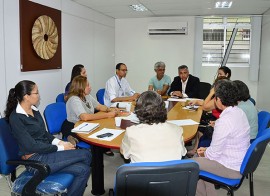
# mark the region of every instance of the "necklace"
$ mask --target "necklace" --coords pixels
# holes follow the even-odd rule
[[[91,109],[91,104],[90,106],[89,102],[86,101],[85,97],[81,99],[85,104],[87,108]]]

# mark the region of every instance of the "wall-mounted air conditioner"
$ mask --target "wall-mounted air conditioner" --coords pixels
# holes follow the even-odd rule
[[[151,35],[187,35],[188,29],[187,27],[188,23],[186,22],[150,22],[148,26],[148,34]]]

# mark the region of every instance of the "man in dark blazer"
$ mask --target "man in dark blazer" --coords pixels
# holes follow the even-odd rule
[[[195,77],[190,74],[189,73],[188,67],[186,65],[182,65],[178,67],[178,72],[179,76],[175,77],[173,83],[172,81],[171,87],[168,93],[169,95],[173,96],[177,96],[183,98],[189,97],[190,98],[198,98],[199,96],[199,88],[200,82],[199,78]]]

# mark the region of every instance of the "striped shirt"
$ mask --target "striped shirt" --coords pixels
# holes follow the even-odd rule
[[[245,114],[240,108],[236,107],[227,107],[221,114],[219,119],[216,121],[213,134],[211,145],[207,149],[205,153],[205,157],[211,160],[215,160],[226,167],[234,170],[239,171],[244,157],[250,144],[250,135],[249,137],[250,127],[247,118]]]

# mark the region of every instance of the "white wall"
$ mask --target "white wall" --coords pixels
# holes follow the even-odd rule
[[[230,67],[232,74],[231,80],[240,80],[244,82],[248,87],[250,92],[251,97],[255,99],[257,103],[257,83],[259,82],[253,82],[249,80],[249,68],[247,67]],[[201,76],[200,80],[204,82],[208,82],[211,84],[212,84],[217,73],[218,67],[210,66],[203,66],[201,71]]]
[[[32,80],[38,84],[41,97],[41,102],[39,107],[42,113],[46,105],[55,101],[56,95],[64,91],[65,85],[70,81],[71,70],[74,65],[80,63],[85,65],[88,73],[88,79],[92,86],[93,90],[91,94],[95,96],[97,90],[105,85],[104,75],[108,78],[110,74],[104,74],[101,78],[96,75],[110,70],[109,65],[114,65],[114,19],[105,16],[92,10],[77,4],[69,0],[35,0],[35,2],[58,9],[62,11],[62,69],[56,70],[51,70],[28,72],[20,72],[20,46],[19,11],[19,1],[15,0],[0,0],[0,27],[0,39],[1,43],[0,48],[0,68],[1,84],[0,89],[2,93],[0,106],[1,112],[4,111],[7,94],[10,88],[14,87],[17,82],[24,79]]]
[[[178,73],[177,68],[179,65],[186,64],[189,68],[191,74],[193,74],[195,29],[195,17],[164,17],[162,18],[150,18],[128,19],[116,19],[115,26],[116,35],[115,40],[116,41],[115,45],[116,63],[122,62],[127,64],[129,72],[127,78],[131,85],[136,91],[141,92],[147,90],[149,80],[155,73],[153,69],[154,64],[158,61],[164,61],[166,65],[166,74],[170,76],[172,80]],[[188,21],[188,35],[148,35],[147,32],[148,23],[152,21]],[[241,80],[247,84],[250,90],[252,96],[256,101],[257,91],[257,82],[252,82],[248,80],[249,68],[232,68],[232,80]],[[202,67],[200,80],[211,83],[212,84],[214,76],[216,75],[217,67]]]
[[[1,82],[0,87],[1,96],[0,101],[1,99],[0,108],[0,112],[3,116],[4,107],[6,100],[6,83],[5,70],[4,63],[5,65],[4,52],[4,33],[3,28],[0,28],[0,78]],[[0,27],[4,26],[3,25],[4,11],[3,13],[4,1],[2,0],[0,0],[0,11],[1,9],[0,16]]]
[[[270,31],[270,11],[269,11],[263,15],[262,26],[261,48],[260,61],[259,84],[258,82],[257,104],[260,109],[270,111],[270,90],[269,83],[270,63],[270,41],[269,37]]]
[[[151,77],[155,75],[154,68],[154,64],[158,61],[163,61],[166,65],[166,74],[170,76],[172,80],[178,73],[177,69],[179,65],[186,64],[189,68],[191,73],[193,73],[193,59],[194,37],[194,17],[165,17],[161,18],[155,17],[157,18],[116,19],[115,26],[115,64],[121,62],[125,63],[129,70],[127,78],[131,86],[135,91],[142,92],[148,89],[148,82]],[[188,35],[148,35],[147,30],[150,21],[181,21],[188,22]]]

